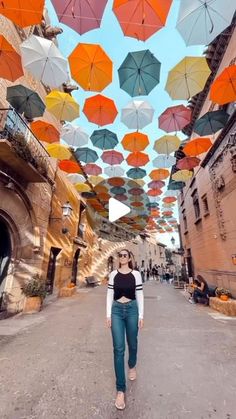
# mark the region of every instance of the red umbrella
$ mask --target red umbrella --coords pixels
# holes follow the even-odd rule
[[[134,187],[135,188],[131,188],[128,192],[129,192],[129,194],[133,195],[138,196],[144,193],[143,189],[142,188]]]
[[[101,126],[113,123],[116,117],[118,112],[115,104],[113,100],[100,94],[93,96],[86,99],[84,104],[83,111],[89,121]]]
[[[104,162],[111,165],[116,165],[121,163],[124,159],[122,153],[119,152],[114,150],[108,150],[103,152],[101,157]]]
[[[165,110],[158,118],[159,122],[159,128],[167,132],[176,132],[183,129],[186,125],[190,123],[191,119],[192,111],[188,108],[183,105],[178,105],[176,106],[170,107]]]
[[[91,175],[97,176],[102,173],[102,169],[97,165],[93,163],[89,163],[84,166],[84,171],[85,169],[86,174]]]
[[[109,185],[114,186],[122,186],[126,183],[125,182],[122,178],[118,177],[114,177],[107,180],[107,181]]]
[[[117,194],[115,198],[116,199],[122,202],[122,201],[126,201],[128,199],[126,195],[122,194]]]
[[[199,165],[199,164],[201,160],[196,157],[184,157],[177,162],[176,167],[181,170],[190,170]]]
[[[159,189],[150,189],[150,191],[149,189],[147,193],[148,195],[149,196],[157,196],[162,194],[162,191]]]

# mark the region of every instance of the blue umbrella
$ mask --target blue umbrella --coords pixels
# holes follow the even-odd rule
[[[128,93],[131,97],[143,95],[148,95],[155,86],[159,83],[160,77],[160,70],[161,64],[149,50],[144,50],[142,51],[130,52],[127,56],[118,70],[120,85],[121,88]]]
[[[110,190],[111,193],[116,195],[117,193],[118,195],[126,193],[126,189],[122,187],[118,187],[119,186],[115,187],[112,187]]]
[[[146,171],[144,169],[138,168],[132,168],[127,171],[127,175],[129,178],[136,179],[140,179],[146,176]]]
[[[99,148],[103,150],[109,150],[114,148],[118,143],[118,139],[116,134],[107,129],[101,129],[99,130],[95,130],[92,134],[90,138],[94,146]]]
[[[77,148],[75,152],[76,157],[81,161],[85,163],[89,163],[94,162],[97,160],[98,160],[98,154],[93,150],[87,147],[82,147],[84,148]]]
[[[229,116],[230,115],[223,110],[215,110],[217,111],[208,112],[205,114],[199,119],[198,119],[194,125],[193,130],[201,136],[208,135],[215,133],[224,127],[228,120]]]

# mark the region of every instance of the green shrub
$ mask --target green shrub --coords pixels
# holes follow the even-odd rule
[[[23,293],[28,297],[41,297],[42,301],[46,296],[46,288],[45,283],[41,280],[39,275],[37,274],[33,276],[32,279],[25,283],[21,288]]]

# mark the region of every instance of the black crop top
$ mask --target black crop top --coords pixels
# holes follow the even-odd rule
[[[114,300],[118,300],[123,296],[131,300],[135,300],[136,298],[135,291],[136,285],[136,281],[132,271],[130,273],[124,274],[118,271],[114,278]]]

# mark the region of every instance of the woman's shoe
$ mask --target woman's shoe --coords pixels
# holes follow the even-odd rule
[[[119,410],[123,410],[125,409],[124,392],[120,391],[119,392],[118,390],[116,399],[115,403],[115,407]]]
[[[132,381],[136,380],[137,376],[136,369],[135,367],[131,369],[129,369],[128,377],[130,381]]]

